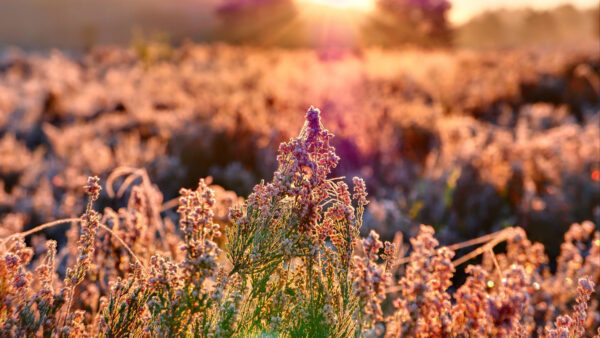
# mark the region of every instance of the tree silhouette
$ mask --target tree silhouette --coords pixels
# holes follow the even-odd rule
[[[293,0],[225,0],[221,5],[217,7],[217,15],[221,21],[217,34],[218,38],[234,44],[269,45],[291,45],[298,41],[298,33],[297,10]]]
[[[446,0],[377,0],[377,10],[372,14],[364,28],[364,37],[367,43],[385,46],[395,46],[405,44],[410,44],[422,46],[447,46],[451,44],[452,38],[447,16],[451,4]]]

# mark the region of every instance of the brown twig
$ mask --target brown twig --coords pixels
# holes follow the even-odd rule
[[[480,255],[486,251],[491,249],[500,243],[512,237],[513,232],[513,228],[508,228],[498,233],[496,237],[487,243],[480,247],[461,257],[457,259],[452,262],[453,266],[456,267]]]
[[[81,222],[81,218],[68,218],[46,223],[33,228],[24,232],[16,233],[8,236],[0,240],[0,244],[4,245],[6,243],[12,239],[21,237],[25,237],[37,232],[62,224],[72,222]],[[100,226],[118,240],[133,258],[145,269],[145,266],[139,258],[127,244],[115,233],[109,227],[104,224],[100,223]]]
[[[64,223],[75,222],[81,222],[80,218],[69,218],[67,219],[63,219],[50,222],[43,224],[26,231],[10,235],[0,240],[0,243],[3,244],[14,238],[23,237],[27,236],[45,229],[53,227]]]

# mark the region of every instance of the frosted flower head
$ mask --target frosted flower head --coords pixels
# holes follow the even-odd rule
[[[89,176],[86,184],[84,187],[85,192],[88,194],[93,201],[97,200],[99,196],[99,192],[101,191],[101,187],[99,183],[100,179],[96,176]]]

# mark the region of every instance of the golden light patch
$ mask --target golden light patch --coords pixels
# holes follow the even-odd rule
[[[370,10],[374,8],[374,0],[297,0],[299,4],[305,3],[309,3],[323,5],[336,8],[349,9]]]

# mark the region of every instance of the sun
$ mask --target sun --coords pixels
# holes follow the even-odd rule
[[[374,4],[375,0],[296,0],[300,3],[309,3],[322,5],[337,8],[346,9],[370,10],[374,8]]]

